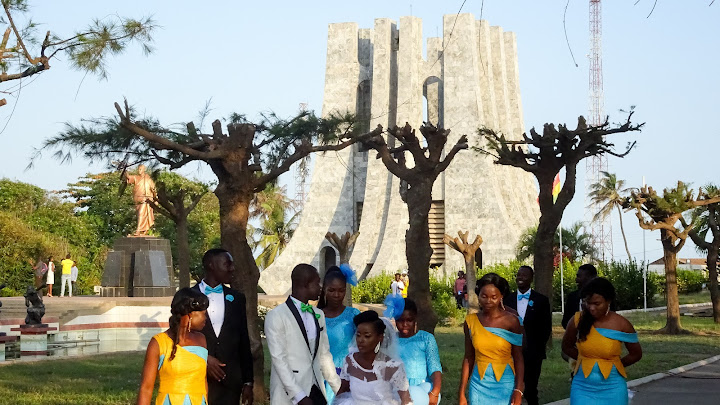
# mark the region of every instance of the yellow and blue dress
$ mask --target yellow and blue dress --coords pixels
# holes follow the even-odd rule
[[[355,335],[356,329],[352,319],[361,312],[359,310],[347,305],[341,314],[333,318],[325,318],[330,351],[336,370],[339,375],[344,362],[345,358],[349,353],[349,348]],[[325,382],[327,402],[331,403],[335,395],[329,384]]]
[[[475,350],[475,365],[470,379],[469,390],[469,404],[474,405],[509,405],[515,384],[515,372],[512,354],[512,346],[522,346],[522,335],[514,333],[502,328],[484,327],[476,314],[469,314],[465,320],[469,330],[472,343]]]
[[[177,346],[175,356],[171,362],[169,359],[173,345],[173,341],[165,332],[157,334],[153,337],[159,345],[160,351],[158,370],[159,386],[155,405],[207,405],[206,375],[208,350],[199,346]]]
[[[622,343],[638,343],[637,333],[627,333],[611,329],[597,328],[593,326],[584,341],[577,341],[578,356],[571,388],[570,403],[577,405],[587,404],[600,405],[619,405],[628,404],[628,397],[626,380],[627,374],[621,361]],[[577,312],[574,319],[577,326],[581,312]]]

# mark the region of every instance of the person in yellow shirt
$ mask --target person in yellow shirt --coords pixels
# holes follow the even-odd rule
[[[74,260],[71,260],[71,256],[69,253],[65,256],[67,257],[61,261],[62,270],[61,277],[61,297],[63,297],[65,292],[65,286],[67,282],[69,292],[69,296],[72,297],[72,285],[71,281],[72,277],[72,268],[74,264]]]

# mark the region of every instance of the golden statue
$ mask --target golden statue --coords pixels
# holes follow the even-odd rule
[[[122,179],[124,183],[133,185],[133,201],[134,199],[137,215],[137,227],[135,232],[129,236],[145,236],[154,223],[154,212],[152,207],[148,201],[153,201],[156,197],[155,183],[149,175],[145,173],[146,167],[141,164],[138,168],[138,175],[133,175],[127,174],[127,171],[123,170]]]

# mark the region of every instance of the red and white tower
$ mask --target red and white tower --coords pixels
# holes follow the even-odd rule
[[[602,13],[601,0],[589,0],[590,22],[590,40],[591,44],[589,71],[589,124],[594,125],[602,124],[605,120],[602,63]],[[591,203],[589,197],[590,186],[602,179],[602,171],[608,172],[608,161],[606,156],[594,156],[586,160],[586,219],[589,224],[597,259],[607,261],[612,260],[612,233],[610,217],[593,222],[593,217],[600,207]]]

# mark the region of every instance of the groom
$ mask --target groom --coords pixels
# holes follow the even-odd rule
[[[208,296],[209,306],[207,310],[207,321],[202,331],[206,338],[208,353],[208,367],[207,374],[209,403],[215,405],[238,405],[242,398],[242,404],[253,405],[253,361],[250,346],[247,323],[245,297],[241,292],[224,286],[224,284],[230,284],[235,267],[232,257],[228,251],[223,249],[210,249],[204,255],[202,261],[204,272],[204,279],[192,288]]]
[[[320,280],[317,269],[309,264],[299,264],[293,270],[291,275],[292,291],[286,302],[276,307],[267,314],[265,322],[265,332],[272,361],[272,367],[270,383],[270,405],[326,405],[324,380],[326,379],[336,393],[340,386],[340,379],[336,372],[330,352],[323,312],[307,302],[318,299],[321,291]]]

